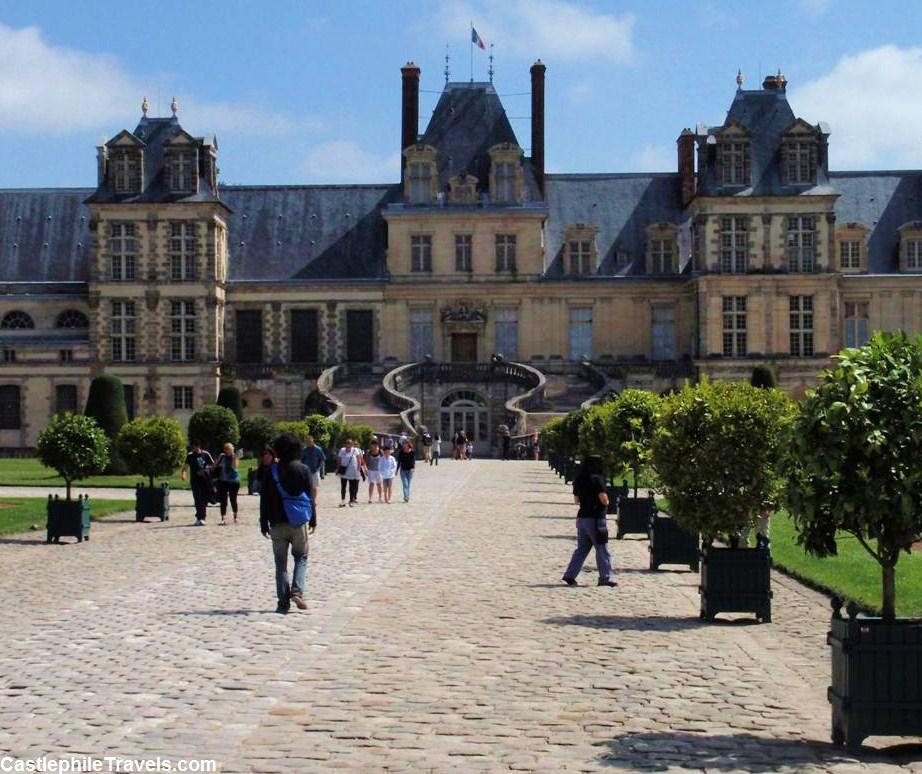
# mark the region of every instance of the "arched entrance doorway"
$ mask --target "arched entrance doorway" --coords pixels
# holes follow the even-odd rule
[[[487,451],[489,447],[489,408],[483,396],[473,390],[456,390],[447,394],[441,401],[440,433],[443,440],[450,442],[458,430],[464,430],[467,436],[474,444],[475,454]]]

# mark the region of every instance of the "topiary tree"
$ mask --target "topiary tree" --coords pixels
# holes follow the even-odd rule
[[[65,480],[67,501],[71,500],[71,487],[73,482],[101,472],[105,469],[109,462],[109,440],[94,418],[70,413],[54,415],[49,425],[41,432],[37,442],[37,457],[43,465],[53,469]]]
[[[270,445],[275,436],[274,424],[266,417],[255,416],[243,419],[239,424],[240,442],[243,449],[256,455],[265,447]]]
[[[540,443],[546,454],[560,454],[560,435],[563,424],[563,418],[559,417],[550,420],[540,429]]]
[[[84,414],[95,419],[98,425],[105,433],[110,442],[110,458],[105,472],[123,475],[126,471],[125,464],[120,458],[113,444],[122,426],[128,422],[127,408],[124,395],[124,386],[119,377],[109,374],[104,374],[94,378],[91,383]]]
[[[349,438],[353,439],[358,448],[363,449],[367,449],[372,441],[376,436],[372,427],[368,425],[360,424],[355,425],[343,423],[340,427],[339,436],[335,445],[340,446]]]
[[[751,529],[763,508],[774,504],[779,489],[778,462],[782,447],[782,431],[790,418],[791,402],[781,391],[755,388],[742,382],[711,382],[706,380],[694,386],[687,385],[679,392],[664,400],[653,439],[652,461],[673,515],[681,526],[693,533],[701,532],[706,545],[721,537],[732,544],[737,536]]]
[[[299,440],[302,445],[306,442],[306,438],[310,433],[309,427],[304,421],[281,421],[274,424],[273,438],[285,433],[290,434]]]
[[[239,390],[235,387],[224,387],[219,391],[216,402],[220,406],[230,409],[234,414],[238,422],[242,421],[243,417],[243,407],[242,398]]]
[[[188,429],[188,437],[190,442],[197,441],[215,457],[226,442],[237,444],[239,437],[239,426],[233,412],[226,408],[215,404],[209,404],[204,406],[190,417]]]
[[[153,416],[135,419],[123,426],[116,439],[115,446],[130,473],[148,476],[150,489],[154,487],[154,477],[159,476],[168,476],[175,472],[183,463],[186,452],[185,440],[181,425],[175,419],[164,417]]]
[[[922,539],[922,337],[912,340],[902,333],[878,333],[863,348],[842,350],[834,367],[822,374],[819,387],[804,398],[787,437],[791,452],[783,464],[787,482],[783,495],[798,533],[798,541],[811,555],[835,556],[837,532],[852,535],[880,565],[882,576],[882,618],[895,619],[895,569],[901,551],[909,552],[913,543]]]
[[[306,416],[303,421],[307,424],[309,433],[314,439],[316,444],[323,448],[329,448],[338,436],[342,424],[325,416],[320,414],[311,414]]]
[[[750,380],[750,384],[755,387],[764,388],[772,388],[776,387],[776,381],[774,373],[771,368],[764,364],[760,364],[754,367]]]
[[[602,460],[603,475],[609,480],[618,471],[608,433],[613,406],[612,402],[594,404],[586,412],[583,420],[579,428],[578,441],[579,455],[582,459],[591,454],[598,454]]]

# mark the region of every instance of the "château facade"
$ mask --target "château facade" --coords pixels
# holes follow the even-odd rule
[[[229,384],[241,388],[248,410],[278,419],[300,417],[324,367],[352,363],[379,375],[410,362],[488,363],[496,353],[545,373],[566,371],[587,360],[623,383],[663,389],[691,377],[748,378],[757,363],[770,364],[783,388],[797,395],[840,348],[862,344],[874,329],[922,331],[922,172],[839,172],[828,169],[829,128],[795,116],[787,101],[784,75],[768,76],[759,89],[745,90],[740,77],[724,124],[680,131],[676,173],[547,174],[544,167],[544,63],[531,68],[531,153],[525,154],[492,83],[447,83],[425,130],[419,134],[420,69],[410,62],[402,70],[402,165],[399,182],[389,185],[225,186],[218,183],[216,138],[190,135],[180,124],[175,100],[170,118],[149,118],[146,100],[139,123],[97,148],[97,188],[0,190],[0,450],[31,448],[53,412],[82,409],[92,377],[106,371],[122,378],[131,415],[161,413],[185,419]]]

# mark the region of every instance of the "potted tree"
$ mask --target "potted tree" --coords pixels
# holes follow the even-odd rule
[[[904,333],[877,334],[863,348],[843,350],[836,358],[836,365],[822,374],[819,387],[804,398],[789,433],[790,454],[784,464],[787,482],[783,493],[802,546],[814,556],[835,556],[838,535],[846,535],[857,541],[880,566],[882,582],[881,617],[859,616],[856,605],[849,605],[849,618],[841,616],[841,600],[835,600],[828,643],[831,647],[832,683],[827,695],[832,706],[832,739],[856,749],[867,735],[922,735],[922,621],[896,617],[895,571],[900,554],[922,538],[922,339],[910,340]]]
[[[153,485],[156,476],[168,476],[179,468],[185,458],[185,440],[180,424],[171,418],[153,416],[135,419],[122,427],[116,439],[116,448],[130,473],[147,476],[149,485],[136,484],[136,521],[142,521],[147,517],[153,517],[165,522],[169,517],[169,485],[166,481],[157,486]]]
[[[105,433],[93,418],[69,413],[54,416],[49,424],[41,433],[37,442],[37,455],[42,464],[55,470],[65,481],[66,495],[65,500],[49,495],[47,507],[47,543],[58,542],[62,536],[75,536],[78,542],[89,539],[90,521],[90,507],[87,495],[72,501],[71,496],[73,482],[102,471],[109,464],[109,442]]]
[[[712,620],[718,612],[752,612],[763,622],[771,621],[770,555],[767,547],[748,548],[746,540],[762,509],[774,502],[779,485],[777,460],[781,449],[782,430],[790,414],[790,400],[777,390],[755,388],[746,383],[710,382],[706,380],[694,386],[686,385],[681,391],[664,399],[653,443],[653,463],[674,518],[687,530],[702,535],[700,598],[702,619]]]
[[[204,406],[190,417],[188,428],[188,438],[197,440],[215,457],[219,454],[224,444],[228,442],[236,444],[239,438],[239,426],[235,415],[230,409],[214,404],[209,404]]]
[[[617,514],[618,501],[627,494],[627,483],[625,479],[623,487],[615,486],[613,476],[621,470],[615,451],[611,443],[611,416],[614,406],[612,401],[594,404],[586,412],[579,429],[579,454],[581,459],[590,454],[596,454],[601,458],[603,475],[606,481],[606,490],[609,500],[607,514]]]

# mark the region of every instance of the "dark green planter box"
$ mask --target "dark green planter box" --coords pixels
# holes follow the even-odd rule
[[[568,458],[564,464],[563,475],[565,483],[569,484],[574,480],[578,472],[579,466],[576,460],[572,458]]]
[[[666,516],[655,516],[650,520],[649,535],[650,569],[656,571],[662,564],[688,565],[693,572],[697,572],[699,568],[700,556],[700,543],[699,536],[686,530],[678,525],[673,518]]]
[[[251,468],[247,474],[247,490],[249,495],[253,495],[258,494],[258,487],[257,480],[258,468]]]
[[[606,485],[606,493],[609,499],[609,503],[607,507],[607,514],[613,515],[617,513],[618,505],[620,498],[627,497],[628,487],[626,481],[620,486]]]
[[[764,548],[720,548],[711,546],[704,549],[701,555],[701,583],[699,588],[701,603],[701,619],[712,620],[720,612],[752,612],[762,622],[771,622],[771,558],[769,550]]]
[[[159,486],[148,487],[137,484],[136,489],[136,521],[140,522],[147,518],[159,518],[161,522],[169,520],[169,513],[170,509],[169,496],[170,492],[168,483],[163,483]]]
[[[834,612],[826,642],[831,646],[832,678],[827,696],[832,708],[832,741],[855,752],[866,736],[877,735],[922,736],[922,620],[900,619],[888,621],[878,618],[855,617],[857,612],[853,607],[847,620],[840,615],[841,600],[833,600]]]
[[[648,535],[650,522],[656,513],[656,505],[652,495],[644,498],[623,497],[619,499],[618,504],[617,532],[616,539],[622,539],[625,534],[637,534]]]
[[[86,495],[70,501],[49,495],[46,512],[47,516],[47,543],[59,543],[61,537],[68,536],[75,537],[78,543],[89,539],[90,523],[90,504]]]

